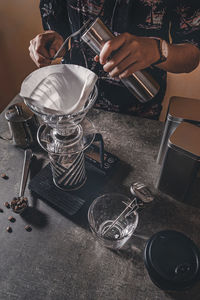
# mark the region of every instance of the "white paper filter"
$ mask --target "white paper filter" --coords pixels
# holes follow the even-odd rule
[[[39,106],[48,108],[67,114],[74,113],[80,111],[84,106],[90,94],[93,89],[98,77],[95,73],[81,66],[75,65],[60,64],[41,68],[33,72],[27,77],[26,77],[21,86],[20,96],[30,98],[36,101],[39,101]]]

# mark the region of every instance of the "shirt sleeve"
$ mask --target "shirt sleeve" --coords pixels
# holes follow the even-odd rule
[[[42,23],[44,30],[53,30],[59,33],[64,38],[70,34],[70,28],[69,24],[67,8],[66,1],[62,0],[41,0],[40,3],[40,7],[39,5],[42,21]]]
[[[187,1],[189,0],[178,0],[180,1],[175,1],[173,2],[177,4],[173,6],[173,8],[171,12],[171,35],[173,43],[177,44],[184,43],[190,43],[200,48],[200,1],[193,0]]]

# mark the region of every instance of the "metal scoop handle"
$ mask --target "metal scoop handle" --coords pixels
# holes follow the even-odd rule
[[[26,187],[26,185],[29,169],[30,164],[32,157],[32,150],[30,149],[26,149],[24,154],[24,158],[22,174],[20,187],[19,196],[19,197],[23,197],[24,196],[24,192]]]

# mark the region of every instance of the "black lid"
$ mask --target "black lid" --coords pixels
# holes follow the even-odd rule
[[[189,288],[192,285],[199,279],[200,259],[200,254],[198,249],[194,242],[182,233],[175,231],[170,230],[166,230],[157,233],[150,238],[147,243],[145,249],[144,254],[145,264],[148,271],[150,277],[155,284],[162,289],[167,290],[181,290]]]

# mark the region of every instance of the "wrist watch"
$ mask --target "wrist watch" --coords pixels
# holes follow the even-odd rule
[[[151,65],[156,65],[161,63],[167,60],[168,56],[169,49],[168,47],[168,43],[164,40],[158,38],[157,40],[155,37],[155,40],[157,43],[158,48],[160,55],[159,59],[154,63]]]

